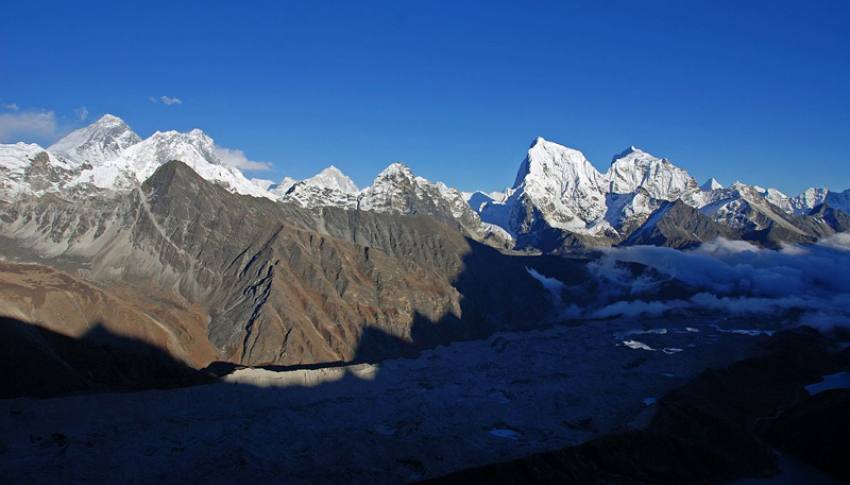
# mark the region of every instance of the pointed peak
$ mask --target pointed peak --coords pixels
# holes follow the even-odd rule
[[[343,172],[335,166],[333,165],[329,165],[329,166],[320,171],[319,174],[333,175],[338,176],[345,176]]]
[[[631,144],[629,147],[617,154],[612,158],[612,164],[616,163],[619,160],[626,160],[633,161],[639,159],[654,159],[652,160],[658,159],[649,153]]]
[[[97,163],[114,158],[125,149],[141,141],[140,137],[122,120],[116,116],[107,113],[91,124],[73,131],[62,138],[48,148],[52,152],[61,154],[68,159],[78,163],[86,161],[93,163]]]
[[[155,189],[158,194],[173,192],[179,193],[194,192],[198,186],[204,185],[205,181],[198,173],[182,161],[175,160],[171,160],[158,166],[154,172],[146,179],[142,183],[143,188],[148,192]],[[187,191],[178,188],[189,186],[193,187],[193,191]]]
[[[548,142],[541,136],[537,136],[532,142],[529,147],[529,148],[533,148],[539,144],[543,144]]]
[[[328,189],[340,191],[344,193],[354,193],[359,190],[355,183],[334,165],[325,168],[315,175],[302,181],[303,184],[324,189]]]
[[[100,117],[97,121],[92,124],[94,125],[126,125],[123,119],[117,116],[107,113]]]
[[[543,152],[575,152],[581,154],[580,150],[560,144],[539,136],[534,139],[529,148],[529,153],[536,152],[540,153]]]
[[[595,168],[590,163],[581,151],[550,141],[537,137],[532,145],[528,150],[526,156],[518,170],[513,187],[516,188],[523,184],[528,177],[538,180],[554,177],[562,179],[574,176],[580,176],[596,180],[599,175]]]
[[[528,153],[528,157],[549,159],[552,158],[568,158],[577,157],[581,159],[585,159],[584,154],[578,149],[570,147],[545,139],[541,137],[537,137],[529,148]]]
[[[411,177],[413,176],[413,172],[408,166],[401,162],[394,162],[389,165],[383,170],[379,173],[378,177],[380,178],[393,176],[400,175]]]
[[[725,187],[718,181],[713,176],[705,182],[700,186],[700,189],[706,192],[709,192],[715,190],[723,189]]]

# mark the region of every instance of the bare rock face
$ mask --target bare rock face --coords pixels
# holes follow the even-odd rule
[[[646,223],[633,233],[624,241],[622,245],[646,245],[665,246],[680,249],[684,249],[697,246],[703,242],[715,240],[719,237],[731,239],[736,236],[731,229],[716,222],[680,200],[674,202],[665,202],[649,219]]]
[[[813,218],[827,225],[837,232],[845,232],[850,231],[850,215],[843,211],[830,206],[829,203],[823,203],[814,208],[808,215]]]
[[[525,270],[525,259],[508,256],[465,237],[459,228],[428,215],[408,215],[337,209],[307,210],[294,205],[232,193],[203,179],[187,166],[177,161],[163,165],[146,182],[129,193],[71,202],[52,196],[24,199],[0,208],[6,253],[77,273],[95,286],[128,289],[120,296],[139,306],[176,307],[206,319],[204,341],[182,341],[174,351],[189,354],[212,346],[214,359],[249,365],[318,363],[382,358],[454,339],[477,337],[500,329],[539,325],[550,308],[543,289]],[[566,260],[551,265],[576,265]]]

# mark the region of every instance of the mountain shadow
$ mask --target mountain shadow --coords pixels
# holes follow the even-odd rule
[[[513,461],[460,472],[437,480],[451,483],[486,482],[505,483],[546,482],[575,483],[707,483],[747,476],[766,476],[776,473],[779,466],[772,447],[779,447],[842,478],[845,470],[841,444],[846,436],[846,393],[826,395],[811,401],[802,388],[823,375],[850,368],[850,350],[835,351],[833,341],[813,330],[804,328],[777,334],[765,343],[760,354],[722,369],[710,369],[659,400],[644,429],[608,434],[585,443]],[[174,363],[142,344],[96,330],[78,340],[60,336],[12,319],[3,319],[3,375],[29,384],[28,395],[102,390],[113,384],[119,391],[184,384],[178,379],[156,380],[175,371]],[[278,385],[252,381],[252,376],[203,395],[234,395],[240,397],[231,401],[269,399],[268,403],[311,402],[311,396],[328,395],[346,387],[379,386],[386,377],[378,366],[366,380],[354,369],[342,369],[337,373],[308,373],[291,376]],[[418,317],[412,342],[371,327],[364,330],[353,362],[367,361],[388,351],[415,354],[420,345],[442,337],[434,328],[453,329],[453,320],[433,322]],[[215,472],[231,480],[251,477],[251,470],[238,466],[223,466]],[[63,476],[62,457],[42,473]],[[12,382],[3,382],[4,398],[10,390],[23,391]],[[802,446],[794,436],[804,436],[810,445]],[[66,388],[56,388],[63,379],[69,379]],[[208,376],[201,376],[200,382],[209,382]],[[148,373],[149,365],[159,369]],[[410,461],[418,469],[423,465]],[[188,469],[178,473],[195,473]]]
[[[802,480],[809,483],[827,478],[799,468],[782,469],[774,447],[816,467],[839,480],[850,479],[844,448],[850,425],[846,412],[850,391],[843,389],[830,390],[811,396],[803,387],[826,375],[850,369],[850,351],[812,328],[803,327],[778,333],[765,342],[758,354],[721,369],[708,369],[684,385],[668,393],[657,402],[653,413],[645,419],[646,425],[638,429],[605,435],[581,444],[512,461],[467,470],[431,480],[427,483],[714,483],[745,477],[770,477],[782,471],[803,475],[781,477],[789,483]]]
[[[161,349],[138,340],[114,334],[98,323],[87,333],[79,338],[69,337],[43,327],[8,317],[0,317],[0,398],[35,397],[47,397],[84,392],[109,391],[133,391],[154,388],[171,388],[213,382],[213,378],[178,361]]]

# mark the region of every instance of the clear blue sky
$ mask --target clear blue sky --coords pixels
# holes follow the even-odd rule
[[[850,1],[481,2],[440,1],[337,2],[144,2],[134,9],[121,3],[26,1],[5,2],[0,40],[0,103],[18,105],[0,112],[6,119],[33,111],[54,111],[58,132],[80,125],[74,110],[85,106],[91,119],[108,112],[121,116],[144,137],[156,130],[202,128],[224,146],[244,150],[252,160],[273,162],[274,169],[248,175],[276,179],[286,175],[303,178],[332,162],[364,186],[389,162],[403,160],[420,175],[466,189],[495,189],[510,184],[530,141],[537,135],[580,149],[603,171],[615,153],[632,144],[676,162],[701,180],[713,175],[728,185],[735,178],[795,193],[809,185],[850,186]],[[183,104],[151,103],[149,97],[178,97]],[[50,132],[19,136],[46,143]]]

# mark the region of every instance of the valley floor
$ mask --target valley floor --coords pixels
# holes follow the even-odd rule
[[[0,476],[10,483],[54,482],[245,482],[249,481],[395,483],[439,476],[468,467],[500,462],[585,441],[599,435],[639,425],[647,419],[655,399],[709,367],[725,365],[743,357],[766,335],[745,323],[704,318],[681,320],[662,319],[636,320],[595,321],[531,332],[497,334],[485,340],[456,343],[424,352],[417,357],[339,368],[277,372],[247,368],[228,375],[222,383],[171,390],[82,395],[50,399],[16,399],[0,401]]]

